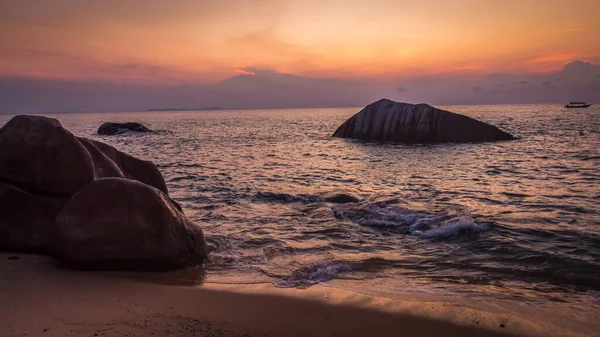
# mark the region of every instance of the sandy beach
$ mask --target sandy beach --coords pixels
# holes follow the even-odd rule
[[[250,286],[226,285],[179,286],[144,282],[113,274],[74,271],[57,268],[55,260],[44,256],[1,253],[0,261],[0,336],[441,336],[493,336],[526,335],[534,336],[565,335],[570,333],[536,325],[515,317],[456,307],[446,303],[406,301],[378,298],[324,286],[315,286],[306,290],[292,289],[277,289],[268,284]],[[8,259],[16,255],[21,259]]]

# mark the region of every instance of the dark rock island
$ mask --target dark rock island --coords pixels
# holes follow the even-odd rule
[[[121,123],[107,122],[102,124],[99,128],[97,132],[100,135],[113,135],[131,131],[138,132],[153,132],[143,125],[139,123],[127,122],[129,123]]]
[[[222,110],[224,109],[219,106],[211,106],[213,107],[199,108],[194,109],[186,108],[159,108],[149,109],[145,111],[152,112],[159,112],[180,111],[207,111],[218,110]]]
[[[75,267],[86,269],[119,269],[168,270],[199,263],[207,256],[206,243],[201,228],[186,217],[178,204],[169,197],[164,179],[156,166],[151,162],[138,159],[101,142],[74,136],[55,119],[30,116],[15,116],[0,129],[0,250],[49,254]]]
[[[342,124],[334,133],[333,137],[412,143],[439,142],[482,142],[508,140],[514,140],[513,136],[496,127],[466,116],[438,109],[426,104],[412,104],[395,102],[387,99],[383,99],[369,105]]]

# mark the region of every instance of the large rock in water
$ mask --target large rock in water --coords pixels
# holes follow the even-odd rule
[[[496,127],[466,116],[438,109],[426,104],[412,104],[395,102],[387,99],[383,99],[369,105],[350,118],[337,129],[332,136],[336,137],[411,143],[424,142],[481,142],[507,140],[512,140],[514,137]]]
[[[69,197],[91,182],[95,179],[94,165],[90,154],[74,135],[62,127],[58,121],[50,118],[34,116],[15,116],[0,129],[0,181],[8,182],[23,189],[49,195]]]
[[[182,214],[161,191],[137,181],[118,178],[106,178],[93,182],[73,197],[58,216],[56,220],[59,236],[57,252],[62,259],[75,266],[87,269],[151,269],[162,270],[176,268],[200,262],[207,254],[206,243],[201,229]]]
[[[151,132],[153,131],[139,123],[127,122],[129,123],[121,123],[107,122],[102,124],[99,128],[97,132],[100,135],[112,135],[119,134],[125,132],[131,131],[138,132]]]

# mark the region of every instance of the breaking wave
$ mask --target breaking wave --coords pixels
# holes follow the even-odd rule
[[[327,261],[329,262],[323,262],[303,267],[293,271],[289,277],[284,277],[274,281],[273,283],[276,287],[285,288],[306,288],[318,283],[330,280],[336,277],[340,273],[352,271],[352,264],[345,262]]]
[[[365,207],[353,208],[332,207],[333,211],[336,218],[353,222],[363,226],[380,227],[396,231],[405,234],[413,235],[428,238],[445,238],[488,231],[492,225],[490,222],[478,221],[469,216],[455,216],[444,214],[433,214],[421,212],[416,212],[400,208],[389,208],[371,205]]]

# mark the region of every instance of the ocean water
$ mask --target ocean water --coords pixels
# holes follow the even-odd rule
[[[514,141],[493,143],[404,145],[331,138],[335,128],[361,108],[285,110],[51,114],[76,135],[99,139],[135,156],[154,161],[164,175],[173,198],[181,203],[188,217],[202,225],[211,249],[211,257],[197,277],[199,282],[246,283],[269,282],[278,287],[308,287],[319,282],[363,291],[393,294],[408,291],[565,303],[599,309],[600,277],[600,107],[564,110],[561,105],[488,105],[442,107],[495,125],[521,138]],[[159,132],[148,134],[95,135],[99,124],[109,121],[136,121]],[[359,202],[340,204],[325,201],[326,197],[338,193],[352,194]],[[0,115],[0,126],[11,117]]]

